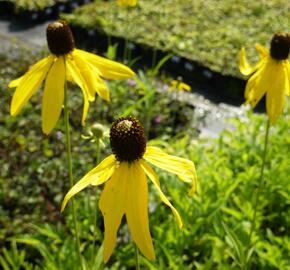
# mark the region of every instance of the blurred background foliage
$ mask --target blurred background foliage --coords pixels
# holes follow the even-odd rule
[[[141,257],[141,268],[146,269],[197,269],[201,270],[240,269],[251,259],[248,269],[290,270],[290,186],[289,177],[290,173],[289,102],[276,125],[271,127],[264,183],[257,215],[257,230],[252,237],[254,245],[247,249],[247,244],[263,148],[266,117],[248,112],[246,116],[229,120],[234,129],[224,131],[215,139],[199,138],[199,127],[203,119],[198,118],[195,108],[179,101],[170,86],[171,79],[159,73],[158,62],[153,68],[145,71],[139,70],[135,79],[108,83],[111,90],[111,103],[106,103],[98,99],[91,104],[86,127],[81,127],[82,100],[81,93],[73,84],[69,86],[73,148],[74,175],[76,181],[96,164],[96,143],[83,139],[95,122],[109,128],[113,120],[120,116],[134,115],[143,122],[151,145],[157,145],[171,154],[191,159],[195,162],[199,179],[198,194],[192,198],[185,195],[190,188],[173,176],[158,170],[162,188],[183,217],[184,229],[179,230],[169,209],[163,205],[153,187],[149,184],[150,196],[149,200],[150,226],[157,257],[154,263]],[[0,54],[0,265],[4,270],[31,269],[79,270],[74,246],[72,214],[69,208],[60,215],[60,204],[69,187],[66,164],[64,128],[62,118],[53,132],[48,137],[41,133],[41,104],[42,90],[38,92],[16,118],[9,115],[9,108],[13,90],[8,90],[7,84],[12,79],[24,73],[33,62],[47,54],[47,50],[36,52],[25,49],[16,44],[11,50]],[[140,1],[136,9],[118,9],[113,1],[105,2],[101,1],[76,9],[75,13],[65,16],[73,25],[91,29],[101,27],[108,35],[125,36],[130,40],[174,52],[202,63],[213,70],[237,76],[237,53],[241,46],[253,47],[255,41],[267,45],[274,31],[289,29],[289,2],[281,0],[256,2],[238,1],[193,1],[172,0],[168,1]],[[75,201],[81,230],[82,252],[86,269],[135,269],[134,250],[125,221],[119,232],[118,244],[110,261],[106,266],[102,262],[103,221],[99,211],[94,208],[95,197],[99,195],[102,188],[90,187],[78,194]],[[92,249],[94,213],[97,210],[96,249]],[[101,159],[110,153],[109,140],[105,138],[101,151]],[[116,53],[112,45],[106,55],[113,59]],[[254,50],[249,50],[251,60],[256,60]]]

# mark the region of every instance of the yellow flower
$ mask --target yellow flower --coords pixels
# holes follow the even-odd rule
[[[10,82],[9,87],[17,87],[13,96],[11,104],[10,112],[12,116],[16,116],[31,97],[38,89],[45,79],[44,90],[42,100],[42,129],[44,133],[49,134],[55,126],[61,113],[64,100],[64,89],[65,81],[68,80],[75,82],[82,90],[84,101],[82,124],[84,124],[87,114],[89,105],[89,101],[94,101],[96,92],[103,99],[108,101],[110,98],[108,89],[103,78],[112,79],[123,79],[134,76],[134,72],[124,65],[75,48],[73,35],[68,25],[65,21],[58,21],[48,25],[47,30],[47,38],[48,46],[51,52],[49,56],[41,60],[32,66],[29,71],[21,77]]]
[[[192,184],[189,194],[192,195],[196,192],[196,184],[197,178],[194,163],[189,160],[169,155],[158,148],[154,147],[146,146],[146,140],[143,127],[138,120],[132,117],[121,118],[114,122],[110,131],[110,140],[113,153],[102,161],[99,165],[86,174],[82,179],[71,188],[64,198],[61,209],[62,212],[66,205],[71,198],[90,184],[96,186],[100,185],[107,182],[101,195],[99,203],[99,207],[103,215],[105,227],[104,246],[104,262],[108,261],[112,253],[116,243],[117,232],[121,222],[123,215],[125,215],[129,228],[133,240],[144,255],[151,260],[155,259],[155,254],[149,229],[148,218],[148,196],[147,177],[151,180],[158,192],[162,201],[171,209],[179,227],[182,228],[182,221],[180,215],[163,193],[161,189],[160,183],[157,175],[149,163],[164,170],[177,175],[181,180]]]
[[[137,0],[118,0],[118,2],[117,2],[119,6],[128,6],[133,7],[137,5]]]
[[[170,90],[176,89],[180,91],[191,91],[191,87],[187,84],[181,81],[177,80],[173,80],[172,79],[171,84]]]
[[[250,104],[254,108],[261,98],[266,94],[266,111],[271,123],[274,123],[282,112],[285,101],[285,96],[290,94],[290,64],[288,59],[290,47],[290,35],[287,33],[276,33],[272,39],[271,44],[270,52],[265,48],[259,44],[256,44],[256,48],[259,54],[260,60],[253,68],[247,61],[244,48],[241,49],[240,54],[240,60],[239,67],[242,74],[247,76],[254,73],[247,83],[245,93],[246,102]]]

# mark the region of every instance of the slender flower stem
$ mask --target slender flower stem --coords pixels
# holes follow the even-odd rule
[[[135,268],[136,270],[140,270],[139,255],[139,253],[138,248],[136,244],[134,244],[135,250]]]
[[[128,53],[128,41],[126,37],[125,40],[123,55],[123,61],[126,62],[124,61],[129,60],[127,59]]]
[[[74,184],[73,178],[72,165],[71,145],[70,128],[69,117],[68,98],[67,83],[65,79],[64,92],[64,120],[65,124],[66,142],[67,163],[68,169],[68,173],[70,185],[70,188],[72,188]],[[82,261],[80,247],[80,241],[78,227],[76,215],[76,211],[74,203],[74,202],[73,198],[71,204],[73,215],[74,225],[76,241],[76,247],[81,267],[82,269]],[[66,75],[66,69],[65,71],[65,77]]]
[[[247,251],[249,250],[251,242],[252,234],[254,233],[256,225],[256,218],[259,201],[260,194],[264,176],[264,169],[265,167],[267,150],[269,134],[270,124],[270,122],[268,118],[267,123],[265,135],[264,146],[262,160],[262,164],[258,181],[258,183],[255,200],[254,207],[254,211],[253,218],[251,222],[250,235],[249,233],[248,242],[248,246]]]
[[[157,52],[155,48],[153,51],[152,58],[152,62],[151,67],[154,71],[155,66],[156,68],[157,56]]]

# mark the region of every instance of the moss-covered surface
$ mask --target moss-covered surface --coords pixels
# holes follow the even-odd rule
[[[71,14],[63,15],[72,25],[92,29],[102,29],[108,35],[126,38],[131,41],[143,44],[166,51],[175,53],[188,59],[193,60],[214,71],[229,75],[240,76],[237,67],[239,49],[244,45],[248,49],[250,59],[254,61],[258,58],[253,45],[258,42],[267,46],[273,34],[278,31],[287,31],[290,27],[289,15],[290,11],[290,2],[286,0],[248,1],[244,0],[231,1],[227,0],[222,1],[202,0],[139,0],[137,8],[121,8],[116,5],[116,1],[100,1],[78,8]]]

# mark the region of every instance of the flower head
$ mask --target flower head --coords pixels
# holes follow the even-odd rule
[[[108,101],[110,98],[109,91],[103,78],[112,79],[125,79],[133,76],[134,72],[129,68],[121,64],[75,48],[75,44],[73,36],[69,26],[65,21],[60,20],[56,22],[49,24],[47,28],[47,42],[51,54],[33,65],[30,70],[21,77],[10,82],[9,87],[17,87],[13,96],[11,104],[10,113],[14,116],[18,114],[22,108],[38,89],[45,80],[42,101],[42,131],[47,134],[50,133],[55,126],[61,113],[64,100],[64,93],[65,81],[69,80],[75,82],[82,90],[84,100],[84,104],[82,122],[84,124],[87,114],[89,105],[89,101],[94,101],[96,93],[103,99]]]
[[[285,101],[285,96],[290,94],[290,64],[288,59],[290,48],[290,33],[276,33],[272,39],[271,44],[270,51],[259,44],[256,44],[256,48],[259,54],[260,60],[253,68],[247,61],[244,48],[241,49],[240,54],[240,62],[239,67],[242,74],[247,76],[248,75],[253,74],[247,83],[245,93],[246,102],[250,104],[254,108],[261,98],[266,94],[266,108],[267,114],[271,122],[274,123],[282,112]]]
[[[133,7],[137,5],[137,0],[118,0],[117,2],[119,6],[128,6]]]
[[[163,193],[161,189],[158,176],[149,164],[150,163],[155,166],[177,175],[181,180],[192,184],[189,194],[192,195],[196,192],[196,183],[197,179],[194,165],[192,161],[185,159],[169,155],[158,148],[154,147],[146,146],[146,140],[143,127],[139,121],[132,117],[128,117],[119,119],[113,123],[110,133],[110,140],[113,154],[104,159],[101,163],[88,173],[77,183],[71,188],[64,198],[61,209],[63,211],[69,200],[77,193],[89,185],[100,185],[106,182],[104,189],[101,194],[99,206],[104,218],[105,229],[104,246],[104,262],[108,261],[112,253],[116,243],[117,232],[122,218],[125,214],[129,229],[133,240],[144,255],[149,259],[154,259],[155,255],[148,222],[148,194],[147,177],[151,180],[158,192],[162,201],[171,209],[179,227],[183,227],[180,215]]]

